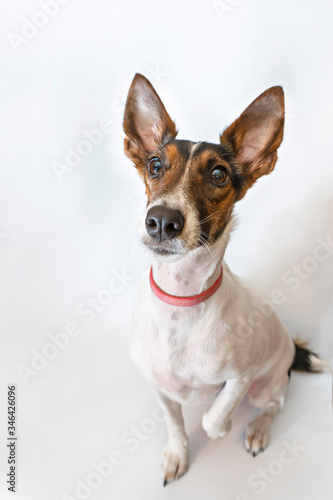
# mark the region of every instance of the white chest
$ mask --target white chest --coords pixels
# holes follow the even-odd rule
[[[207,306],[191,308],[191,310],[160,304],[148,292],[144,299],[140,298],[133,318],[133,323],[131,343],[131,353],[133,358],[150,383],[177,401],[199,403],[216,394],[221,388],[225,379],[223,375],[228,376],[228,358],[217,352],[216,339],[223,336],[223,323],[218,321],[207,310]]]
[[[247,287],[225,267],[222,286],[209,299],[197,306],[189,307],[179,307],[166,304],[155,297],[149,285],[148,272],[144,275],[134,313],[132,325],[131,353],[134,360],[148,381],[172,399],[181,403],[201,402],[214,395],[220,390],[225,381],[247,375],[255,369],[265,373],[272,367],[279,368],[283,371],[294,355],[294,346],[289,334],[274,312],[262,315],[254,328],[250,321],[254,311],[265,311],[265,304],[260,296]]]

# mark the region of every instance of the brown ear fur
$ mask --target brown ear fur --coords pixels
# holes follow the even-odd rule
[[[170,139],[176,137],[177,133],[175,124],[171,119],[157,93],[149,81],[142,75],[137,73],[133,80],[128,93],[125,109],[123,125],[126,136],[125,141],[125,153],[138,167],[142,164],[148,153],[157,150]]]
[[[273,170],[277,159],[277,150],[282,141],[284,124],[284,93],[282,87],[278,86],[268,89],[249,105],[236,121],[231,124],[220,136],[220,142],[227,145],[231,148],[235,155],[237,163],[243,171],[247,186],[246,188],[250,187],[260,176],[268,174]]]

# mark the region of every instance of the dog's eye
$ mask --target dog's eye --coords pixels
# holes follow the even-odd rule
[[[163,167],[162,166],[161,160],[158,158],[154,158],[150,160],[149,165],[149,173],[153,176],[157,176],[161,171]]]
[[[214,183],[219,184],[223,184],[227,179],[227,173],[224,167],[215,167],[211,173],[211,175],[210,176]]]

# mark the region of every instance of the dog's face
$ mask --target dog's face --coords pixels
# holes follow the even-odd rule
[[[284,120],[284,95],[281,87],[272,87],[262,94],[242,113],[240,117],[221,134],[219,144],[181,140],[176,139],[177,131],[163,104],[151,84],[144,76],[136,74],[129,91],[124,115],[125,145],[125,153],[134,163],[145,184],[148,201],[141,227],[141,236],[144,243],[161,260],[174,260],[203,245],[212,245],[222,233],[231,216],[235,202],[243,197],[247,190],[259,177],[272,171],[277,159],[277,150],[282,141]]]

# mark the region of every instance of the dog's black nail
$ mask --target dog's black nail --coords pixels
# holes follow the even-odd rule
[[[165,478],[163,483],[163,487],[165,487],[167,484],[167,479]]]
[[[253,450],[252,455],[254,457],[256,457],[256,454]]]

